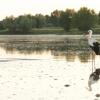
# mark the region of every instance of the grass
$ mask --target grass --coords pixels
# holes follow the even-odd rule
[[[30,31],[32,34],[66,34],[66,31],[64,29],[60,28],[41,28],[39,29],[35,28]]]
[[[6,29],[2,29],[4,30],[0,30],[0,33],[3,33],[9,31]]]
[[[72,28],[74,29],[72,29],[68,32],[66,32],[63,28],[59,27],[53,27],[51,28],[42,28],[38,29],[36,28],[31,30],[31,33],[34,34],[50,34],[63,35],[76,35],[84,33],[82,32],[77,29]]]
[[[13,34],[18,35],[39,35],[46,34],[44,35],[48,34],[50,34],[54,35],[52,34],[57,35],[79,35],[83,34],[83,32],[78,30],[79,29],[74,28],[72,29],[68,32],[66,32],[63,28],[59,27],[51,27],[47,28],[48,27],[44,28],[40,28],[36,29],[38,28],[34,28],[29,32],[23,32],[25,33],[21,32],[18,32],[12,33],[7,30],[8,29],[0,30],[0,34],[3,35],[15,35]],[[93,30],[95,34],[100,34],[100,28],[98,27],[96,28],[93,29]]]

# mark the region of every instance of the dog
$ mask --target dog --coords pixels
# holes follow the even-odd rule
[[[91,72],[88,82],[89,91],[92,91],[92,89],[91,85],[97,82],[98,82],[98,81],[100,78],[100,68],[96,69],[92,74]]]

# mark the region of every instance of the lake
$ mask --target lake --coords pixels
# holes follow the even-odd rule
[[[64,36],[56,38],[52,37],[54,38],[49,37],[49,39],[45,37],[45,40],[44,38],[40,39],[40,37],[36,38],[27,36],[22,38],[14,36],[13,37],[7,36],[1,36],[0,39],[0,99],[3,100],[100,100],[96,96],[96,94],[100,93],[100,87],[99,82],[93,85],[93,91],[88,91],[87,86],[89,75],[91,74],[92,70],[93,63],[95,62],[95,68],[99,68],[100,62],[100,57],[95,55],[90,49],[88,46],[87,41],[81,37],[77,39],[75,38],[72,39]]]

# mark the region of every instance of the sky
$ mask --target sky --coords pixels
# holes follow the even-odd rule
[[[87,7],[91,9],[93,9],[98,13],[100,10],[100,1],[98,0],[0,0],[0,20],[4,19],[6,16],[10,16],[13,15],[14,17],[25,14],[30,14],[34,15],[38,13],[40,13],[44,15],[48,14],[49,16],[50,14],[50,13],[57,9],[60,10],[66,10],[67,8],[71,9],[75,9],[76,11],[80,9],[80,7]]]

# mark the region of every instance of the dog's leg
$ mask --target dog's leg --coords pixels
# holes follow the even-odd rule
[[[91,88],[92,83],[90,79],[89,79],[88,83],[89,91],[92,91],[92,86]]]
[[[97,81],[98,80],[94,80],[94,76],[91,76],[88,81],[88,86],[90,91],[92,91],[92,84],[96,83]]]

